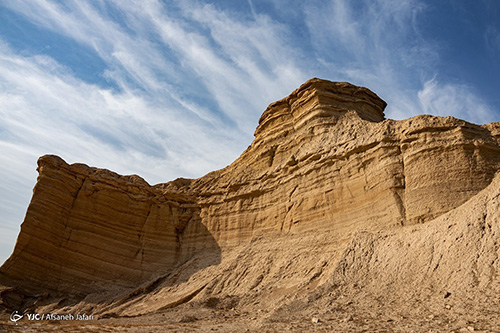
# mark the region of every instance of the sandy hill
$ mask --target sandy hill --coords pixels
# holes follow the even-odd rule
[[[285,98],[268,106],[261,117],[252,143],[233,164],[198,179],[180,179],[153,187],[137,176],[124,176],[79,164],[69,165],[57,156],[42,156],[38,162],[39,177],[13,253],[0,269],[0,307],[4,310],[0,328],[15,331],[182,331],[402,331],[500,331],[500,174],[500,123],[477,125],[451,117],[419,116],[399,122],[384,118],[385,102],[367,88],[312,78]],[[95,315],[91,321],[30,321],[25,317],[15,325],[7,319],[14,310],[22,313]]]

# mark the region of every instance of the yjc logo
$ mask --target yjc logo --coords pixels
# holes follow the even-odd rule
[[[11,315],[9,319],[17,325],[17,321],[23,318],[25,316],[23,315],[18,314],[18,311],[14,311]]]

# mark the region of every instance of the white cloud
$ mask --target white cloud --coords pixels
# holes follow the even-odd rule
[[[495,116],[491,109],[486,105],[473,93],[472,88],[466,85],[440,84],[434,78],[425,82],[423,88],[418,93],[419,102],[424,113],[439,116],[453,116],[457,118],[464,119],[479,124],[483,124],[495,121]]]
[[[436,56],[430,47],[419,35],[417,21],[423,8],[416,0],[398,1],[389,0],[370,2],[363,6],[358,6],[349,1],[331,0],[327,5],[316,3],[305,8],[307,25],[315,48],[320,56],[319,60],[335,80],[343,80],[370,88],[388,102],[387,116],[398,119],[419,114],[415,87],[422,80],[417,73],[430,65]],[[330,50],[328,54],[320,51],[324,49]]]
[[[138,153],[161,159],[166,153],[180,158],[176,161],[168,160],[172,165],[161,173],[164,177],[174,172],[187,172],[191,175],[207,171],[203,165],[209,163],[212,167],[220,162],[212,156],[215,152],[199,142],[207,142],[209,146],[230,145],[230,138],[222,135],[212,138],[212,129],[205,124],[191,119],[181,109],[177,109],[170,105],[160,106],[158,101],[148,101],[142,96],[133,94],[129,92],[117,93],[84,83],[66,73],[51,60],[45,57],[22,57],[14,54],[4,46],[0,51],[0,74],[4,86],[0,94],[0,114],[3,120],[2,129],[9,132],[8,140],[41,148],[48,151],[57,151],[74,159],[88,158],[95,162],[96,157],[105,157],[102,162],[109,161],[108,167],[117,169],[123,172],[130,172],[130,162],[123,158],[117,159],[109,153],[121,154],[134,151]],[[180,156],[183,150],[194,153],[201,160],[205,162],[195,167],[185,164]],[[150,172],[152,178],[159,182],[161,176]],[[174,146],[167,146],[168,141],[178,143]]]
[[[306,78],[295,64],[291,56],[293,52],[282,37],[285,33],[283,27],[273,22],[266,16],[256,15],[254,20],[247,21],[231,17],[226,13],[215,10],[212,6],[189,2],[182,2],[182,6],[179,10],[181,15],[175,17],[167,12],[165,8],[156,2],[152,2],[135,13],[135,21],[151,26],[151,31],[155,32],[161,40],[179,59],[186,72],[191,73],[203,84],[204,89],[214,97],[221,111],[245,132],[250,133],[255,129],[257,118],[270,101],[285,96]],[[130,3],[118,2],[122,9],[128,11]]]
[[[334,80],[344,80],[370,88],[388,103],[386,114],[389,118],[402,119],[425,113],[443,116],[453,116],[477,123],[486,123],[494,120],[494,113],[482,100],[479,95],[464,83],[456,83],[442,82],[428,77],[438,77],[437,64],[439,60],[439,48],[434,41],[423,38],[419,30],[420,21],[428,8],[422,2],[414,0],[387,0],[368,2],[362,7],[350,1],[332,0],[328,4],[318,3],[306,6],[306,20],[313,42],[324,68],[330,69]],[[494,44],[496,34],[490,29],[488,37],[490,44]],[[321,49],[333,50],[332,54],[322,54]]]

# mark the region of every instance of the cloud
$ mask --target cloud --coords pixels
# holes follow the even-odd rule
[[[429,70],[437,57],[431,45],[421,37],[418,28],[419,16],[426,8],[417,1],[410,0],[404,1],[386,0],[366,3],[363,7],[352,2],[332,0],[325,5],[319,2],[305,8],[307,26],[310,32],[314,47],[319,55],[318,59],[336,80],[344,80],[371,88],[388,102],[387,115],[394,118],[405,118],[419,113],[416,101],[417,86],[422,82],[421,73]],[[320,51],[328,48],[328,53]]]
[[[500,32],[495,26],[491,25],[485,30],[484,37],[485,42],[488,50],[493,54],[497,56],[499,56],[498,55],[500,51]]]
[[[386,0],[367,2],[363,7],[351,1],[333,0],[326,3],[318,1],[305,7],[307,25],[319,60],[327,71],[337,80],[344,80],[370,88],[388,103],[386,114],[389,118],[402,119],[425,113],[443,116],[454,116],[478,123],[485,123],[495,120],[494,114],[489,106],[481,99],[479,94],[466,84],[461,82],[449,82],[435,79],[444,76],[439,73],[440,48],[436,41],[423,37],[420,31],[422,20],[429,8],[419,0]],[[496,45],[497,34],[490,28],[487,38],[489,44]],[[321,52],[324,48],[331,51],[329,53]]]
[[[387,60],[393,60],[393,66],[398,65],[404,60],[408,63],[426,47],[425,43],[422,39],[418,30],[418,23],[419,16],[426,8],[417,1],[412,0],[400,1],[387,0],[368,2],[362,7],[350,1],[333,0],[326,3],[316,2],[312,5],[305,7],[307,25],[316,49],[322,48],[336,51],[327,55],[333,59],[344,60],[344,55],[349,55],[348,61],[351,66],[355,64],[359,67],[366,67],[378,64],[388,66]]]
[[[306,78],[292,58],[294,52],[289,46],[286,39],[286,28],[274,22],[267,15],[256,15],[255,19],[243,19],[216,9],[212,6],[186,1],[181,2],[179,6],[152,1],[142,2],[139,11],[136,3],[119,1],[113,3],[113,11],[119,13],[123,19],[118,23],[112,20],[108,6],[98,5],[94,7],[86,3],[73,3],[57,4],[47,1],[38,0],[26,2],[15,2],[7,4],[13,9],[45,28],[69,37],[93,49],[108,65],[106,77],[116,82],[124,92],[139,88],[156,98],[160,95],[166,95],[203,119],[209,121],[221,121],[227,125],[237,125],[244,133],[251,133],[256,125],[255,120],[270,101],[286,94]],[[202,91],[204,98],[216,103],[219,113],[214,113],[194,102],[192,97],[181,92],[185,89],[190,93]],[[248,107],[241,108],[242,103]]]
[[[439,84],[437,80],[434,78],[424,83],[423,89],[418,92],[419,102],[424,113],[439,116],[453,116],[461,119],[465,119],[478,124],[483,124],[495,121],[495,116],[490,107],[484,104],[473,92],[472,88],[464,84],[459,85],[449,84]]]
[[[306,78],[289,55],[293,54],[283,37],[285,29],[265,15],[255,15],[254,19],[235,18],[209,5],[201,5],[195,2],[182,2],[177,17],[171,14],[158,3],[154,2],[135,13],[135,20],[140,22],[158,36],[160,41],[178,58],[185,72],[199,81],[205,91],[213,97],[221,112],[243,131],[248,133],[253,131],[256,125],[255,120],[270,101],[286,94]],[[130,4],[119,2],[120,7],[127,11]]]

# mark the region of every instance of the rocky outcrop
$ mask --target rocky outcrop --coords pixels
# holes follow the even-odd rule
[[[384,102],[369,90],[348,84],[312,79],[281,101],[271,104],[261,117],[254,142],[233,164],[199,179],[184,184],[170,183],[163,185],[170,190],[194,195],[201,207],[202,220],[221,246],[236,244],[262,230],[273,232],[301,232],[307,230],[335,229],[340,232],[425,222],[460,205],[489,184],[500,164],[497,124],[480,126],[450,117],[419,116],[403,121],[383,119]]]
[[[200,209],[193,197],[158,190],[150,186],[139,176],[121,176],[106,170],[91,168],[82,164],[67,165],[60,157],[46,155],[38,160],[39,177],[13,254],[1,268],[2,276],[18,282],[23,289],[35,292],[46,291],[57,291],[72,294],[86,294],[111,288],[130,287],[170,269],[190,256],[196,250],[196,243],[213,249],[218,247],[200,220]]]
[[[193,299],[218,274],[215,267],[221,260],[221,253],[246,246],[260,237],[271,240],[268,236],[296,238],[306,233],[330,235],[321,241],[333,248],[331,258],[340,255],[339,247],[356,231],[373,231],[427,222],[458,207],[489,185],[500,166],[500,124],[477,125],[450,117],[419,116],[401,121],[384,119],[385,102],[371,91],[350,84],[311,79],[287,97],[270,105],[260,119],[253,142],[239,158],[227,167],[195,180],[179,179],[168,183],[151,186],[137,176],[124,176],[79,164],[69,165],[56,156],[44,156],[39,159],[39,177],[13,255],[0,269],[0,278],[5,286],[14,286],[23,294],[35,295],[48,291],[57,294],[83,296],[112,289],[141,287],[143,291],[174,280],[168,290],[177,294],[181,303]],[[185,265],[196,267],[184,281],[197,272],[209,272],[194,289],[175,289],[179,281],[173,272]],[[246,282],[251,291],[267,277],[258,275]],[[298,268],[291,276],[301,276],[309,282],[315,270],[304,273]],[[210,254],[210,260],[202,264],[196,261],[200,254]],[[157,309],[180,304],[176,300],[169,303],[160,301]],[[276,274],[291,269],[289,263],[283,262]],[[253,270],[258,269],[260,259],[255,259]],[[327,263],[326,251],[322,247],[321,254]],[[227,266],[227,272],[242,268]],[[309,248],[303,255],[315,253]],[[212,290],[217,290],[217,283],[213,282]]]

